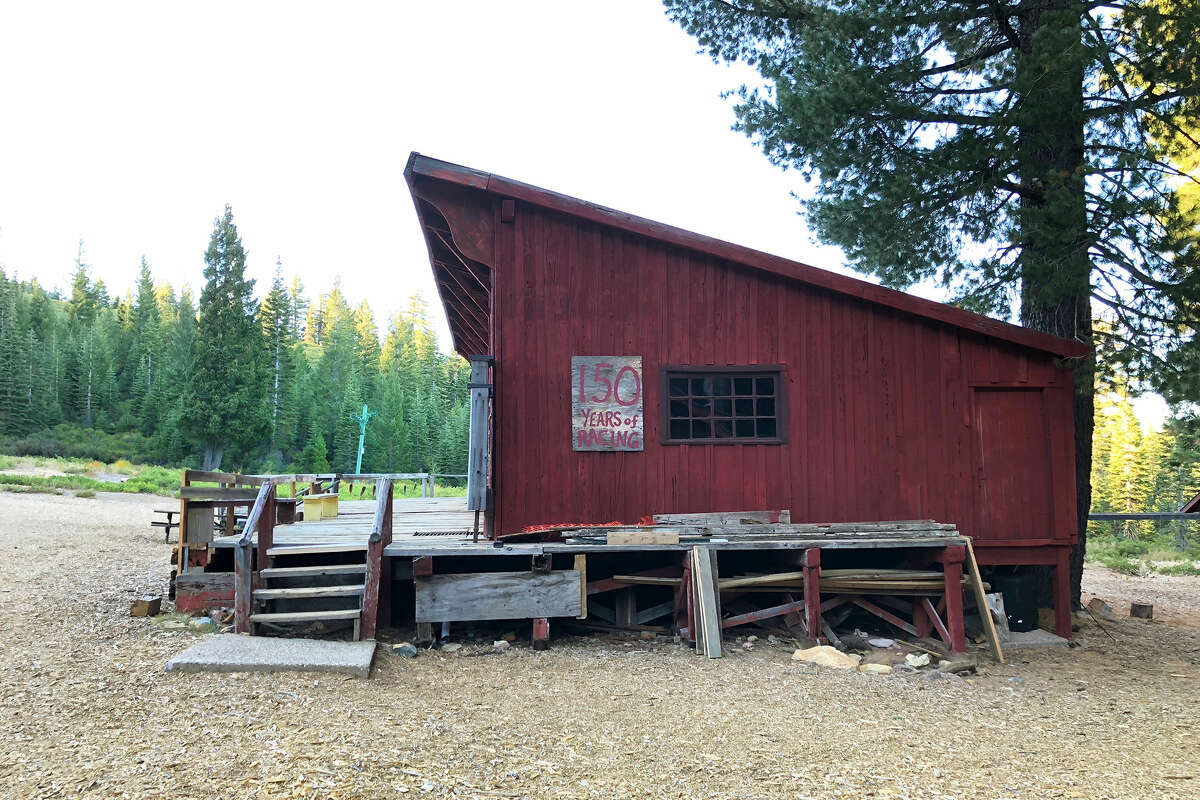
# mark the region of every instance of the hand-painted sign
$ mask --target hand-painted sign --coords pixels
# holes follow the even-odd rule
[[[572,449],[576,451],[643,451],[643,387],[642,360],[640,356],[572,356]]]

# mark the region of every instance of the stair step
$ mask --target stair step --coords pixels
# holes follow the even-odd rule
[[[261,570],[260,575],[264,578],[301,577],[327,575],[360,574],[365,573],[365,564],[348,564],[346,565],[326,565],[295,567],[274,567]]]
[[[303,612],[269,613],[256,613],[250,615],[250,622],[274,623],[324,621],[331,620],[358,619],[361,613],[359,609],[344,609],[338,610]]]
[[[278,588],[258,589],[253,592],[254,598],[258,600],[330,597],[357,596],[362,595],[364,591],[364,585],[345,585],[310,587]]]
[[[300,545],[286,546],[282,545],[269,548],[267,552],[268,557],[275,557],[291,555],[351,552],[365,552],[368,548],[367,542],[361,543],[339,544]]]

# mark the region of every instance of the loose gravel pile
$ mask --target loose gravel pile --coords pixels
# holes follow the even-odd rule
[[[724,659],[708,661],[666,638],[648,642],[624,636],[585,638],[555,636],[551,651],[536,653],[521,638],[503,653],[469,645],[453,654],[425,650],[412,660],[381,653],[370,681],[339,676],[239,674],[165,674],[162,664],[202,634],[127,615],[131,599],[165,585],[169,547],[148,524],[161,498],[101,494],[97,499],[0,493],[0,797],[340,798],[423,797],[497,798],[1196,798],[1200,790],[1200,628],[1124,619],[1102,623],[1115,639],[1082,620],[1078,649],[1019,652],[1004,666],[985,663],[981,676],[964,679],[838,672],[791,662],[791,647],[760,642],[749,652],[732,646]],[[1144,590],[1158,610],[1168,610],[1173,593],[1154,594],[1158,579]]]

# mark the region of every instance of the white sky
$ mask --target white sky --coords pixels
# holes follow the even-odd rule
[[[843,273],[840,250],[814,245],[789,193],[805,188],[800,176],[773,168],[747,138],[730,130],[733,112],[719,94],[755,77],[746,71],[713,64],[652,0],[560,1],[550,2],[321,3],[9,2],[0,7],[0,217],[0,266],[25,278],[36,276],[46,287],[68,286],[80,236],[93,274],[117,294],[131,287],[144,253],[157,280],[200,289],[203,257],[214,219],[229,202],[248,253],[248,270],[263,293],[280,256],[287,276],[299,274],[311,298],[328,289],[336,275],[352,305],[367,297],[381,325],[416,290],[427,295],[445,341],[425,249],[401,172],[411,149]]]

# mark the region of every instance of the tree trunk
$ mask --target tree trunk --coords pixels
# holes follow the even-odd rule
[[[205,445],[202,471],[215,471],[219,468],[223,455],[223,445],[212,443]]]
[[[1081,44],[1081,13],[1071,0],[1048,0],[1043,7],[1025,12],[1019,34],[1022,42],[1014,85],[1020,99],[1018,144],[1022,198],[1018,219],[1022,248],[1019,259],[1022,281],[1021,321],[1024,326],[1092,345],[1089,239],[1084,173],[1084,125],[1083,82],[1086,57]],[[1074,364],[1074,428],[1078,539],[1071,556],[1072,601],[1078,606],[1091,490],[1090,478],[1092,449],[1094,360],[1091,356]],[[1048,584],[1039,591],[1048,595]]]

